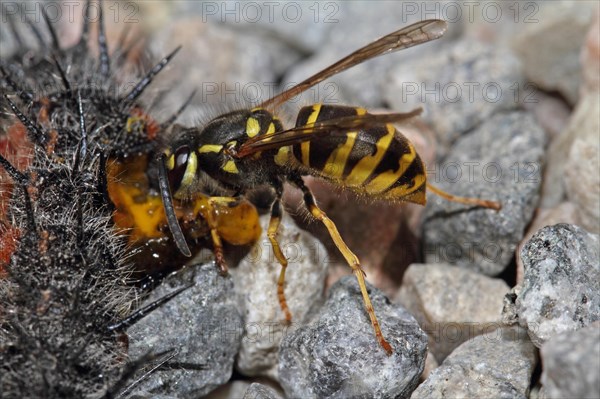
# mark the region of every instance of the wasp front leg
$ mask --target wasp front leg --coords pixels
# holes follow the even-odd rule
[[[228,268],[225,261],[222,241],[218,231],[218,213],[220,207],[232,207],[238,204],[240,201],[240,197],[208,197],[205,206],[206,212],[202,212],[206,220],[210,230],[213,246],[213,250],[215,257],[215,261],[220,270],[221,274],[226,275],[228,274]]]
[[[273,185],[276,197],[271,208],[271,215],[267,232],[267,236],[272,246],[274,255],[280,264],[281,266],[280,274],[278,279],[277,288],[278,297],[281,309],[285,316],[286,322],[291,323],[292,316],[286,301],[284,290],[285,282],[285,275],[288,264],[288,262],[277,240],[277,234],[282,215],[281,203],[281,199],[283,192],[283,186],[281,182],[278,182]]]
[[[323,223],[337,248],[341,252],[349,266],[352,268],[354,274],[358,281],[365,308],[369,316],[376,338],[380,345],[390,356],[393,351],[391,345],[384,338],[368,293],[365,280],[365,274],[360,265],[359,259],[349,248],[343,240],[335,224],[317,205],[314,197],[311,191],[304,183],[303,179],[299,176],[293,176],[291,180],[303,192],[304,202],[306,207],[313,217]]]

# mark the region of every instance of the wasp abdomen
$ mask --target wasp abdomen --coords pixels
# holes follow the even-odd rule
[[[386,200],[402,200],[421,204],[425,203],[426,176],[424,165],[412,144],[390,124],[383,124],[356,131],[333,133],[324,136],[320,136],[293,146],[292,151],[294,159],[317,175],[359,193]],[[316,122],[357,115],[367,115],[366,109],[356,107],[316,104],[301,109],[296,122],[296,126],[310,125]]]

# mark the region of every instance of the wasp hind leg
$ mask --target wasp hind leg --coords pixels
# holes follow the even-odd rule
[[[288,266],[288,262],[277,240],[277,234],[282,215],[281,200],[283,192],[283,186],[281,182],[272,185],[274,186],[276,197],[271,208],[271,215],[267,232],[267,236],[272,246],[274,256],[277,259],[281,266],[280,273],[277,284],[277,291],[280,307],[285,316],[286,322],[291,324],[292,316],[288,306],[284,291],[285,281],[285,274]]]
[[[341,252],[349,266],[352,268],[353,273],[357,279],[363,299],[365,308],[368,314],[378,342],[388,355],[392,354],[393,350],[390,344],[384,338],[368,294],[365,279],[365,274],[360,265],[359,259],[349,248],[343,240],[335,224],[317,205],[314,197],[311,191],[304,183],[301,177],[295,176],[292,181],[303,193],[305,205],[313,217],[323,223],[337,248]]]

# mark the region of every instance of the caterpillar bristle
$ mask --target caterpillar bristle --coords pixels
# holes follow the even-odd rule
[[[9,28],[18,46],[13,56],[0,60],[0,91],[1,95],[0,141],[18,132],[26,134],[32,146],[32,154],[24,168],[8,161],[21,155],[18,147],[16,155],[0,153],[0,170],[11,182],[2,194],[0,270],[0,389],[2,398],[42,397],[49,398],[80,397],[117,397],[135,385],[134,376],[150,362],[160,358],[161,365],[173,357],[175,353],[149,354],[138,359],[128,359],[123,339],[125,329],[184,290],[180,289],[141,309],[135,307],[141,293],[132,276],[131,253],[124,230],[116,227],[113,218],[114,205],[109,196],[108,161],[134,154],[151,153],[157,148],[156,132],[160,127],[137,102],[138,98],[174,55],[177,50],[162,60],[143,77],[126,98],[117,96],[110,91],[118,88],[120,67],[128,62],[123,46],[127,35],[123,34],[111,58],[104,25],[101,1],[98,22],[99,57],[92,58],[89,44],[90,32],[90,4],[88,0],[79,39],[73,47],[61,47],[58,34],[43,6],[41,8],[44,24],[43,31],[27,18],[21,18],[31,31],[38,45],[37,51],[29,50],[24,36],[20,35],[14,17],[10,17]],[[27,50],[30,58],[24,62]],[[19,96],[17,103],[10,99]]]

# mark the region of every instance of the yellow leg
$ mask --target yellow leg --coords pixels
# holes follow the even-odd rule
[[[341,237],[337,228],[333,222],[316,204],[314,197],[309,189],[304,184],[301,178],[294,179],[294,183],[303,191],[305,204],[312,216],[323,223],[327,229],[338,250],[341,252],[349,266],[352,268],[354,274],[358,281],[366,311],[367,311],[378,342],[388,355],[392,354],[393,350],[390,344],[384,338],[379,324],[377,319],[367,291],[365,279],[365,274],[361,267],[358,257],[350,250]]]
[[[445,199],[449,201],[454,202],[460,203],[468,205],[474,205],[483,207],[493,209],[497,211],[501,210],[502,206],[499,202],[475,198],[465,197],[456,196],[448,193],[434,186],[427,182],[427,188],[432,192]]]
[[[280,264],[281,268],[277,286],[277,291],[280,307],[285,316],[286,322],[290,323],[292,319],[292,316],[286,301],[284,290],[285,282],[285,275],[288,264],[288,262],[283,253],[276,237],[281,218],[281,208],[279,196],[275,201],[272,206],[271,216],[267,232],[268,237],[272,246],[274,255]]]
[[[206,204],[206,212],[203,212],[210,229],[213,245],[213,249],[215,257],[215,261],[220,270],[221,274],[226,275],[228,274],[228,269],[225,261],[222,241],[218,233],[217,214],[217,208],[220,206],[231,206],[231,204],[239,201],[239,199],[234,197],[208,197]]]

